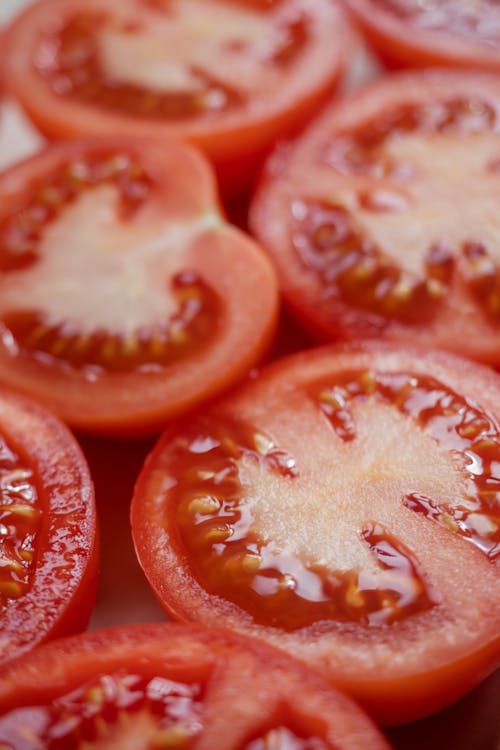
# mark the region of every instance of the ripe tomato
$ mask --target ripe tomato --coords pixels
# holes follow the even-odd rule
[[[101,0],[42,0],[24,12],[11,28],[6,63],[9,87],[44,134],[58,138],[79,135],[136,135],[159,138],[174,136],[187,139],[207,152],[232,184],[255,163],[255,155],[270,145],[279,133],[303,122],[333,90],[339,78],[349,46],[350,34],[336,5],[319,0],[122,0],[119,4]]]
[[[191,748],[195,750],[264,750],[268,748],[292,748],[298,750],[389,750],[387,742],[356,705],[297,663],[265,645],[222,631],[204,631],[170,624],[119,628],[99,631],[51,644],[10,665],[0,677],[0,740],[11,750],[25,750],[87,747],[138,750],[149,748]]]
[[[436,0],[344,0],[374,46],[384,59],[393,64],[417,66],[442,65],[500,70],[500,8],[496,0]]]
[[[94,600],[97,571],[96,522],[93,489],[87,466],[75,440],[62,423],[39,406],[0,388],[0,664],[4,662],[46,640],[82,629],[86,626]]]
[[[277,149],[251,207],[250,226],[275,261],[285,297],[297,316],[318,337],[327,340],[377,337],[447,349],[489,363],[500,365],[500,246],[497,236],[497,204],[500,193],[500,85],[496,76],[449,72],[424,72],[388,77],[356,93],[328,111],[293,144]]]
[[[0,175],[0,381],[38,398],[69,423],[83,430],[113,433],[154,430],[174,413],[179,413],[228,386],[250,368],[266,348],[274,328],[278,300],[276,280],[266,255],[245,235],[224,222],[218,211],[212,175],[204,158],[183,144],[125,139],[97,139],[56,145]]]
[[[171,425],[149,457],[137,483],[132,508],[132,525],[138,557],[159,600],[176,617],[209,625],[220,624],[273,643],[312,666],[353,695],[382,723],[401,723],[438,710],[466,693],[500,663],[500,474],[500,379],[492,371],[448,354],[366,342],[364,346],[310,350],[276,363],[245,387],[187,422]]]

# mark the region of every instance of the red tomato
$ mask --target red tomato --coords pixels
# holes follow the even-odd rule
[[[275,261],[286,300],[299,318],[317,337],[327,340],[375,337],[447,349],[489,363],[500,365],[500,246],[497,235],[497,204],[500,197],[500,84],[496,76],[449,72],[425,72],[388,77],[356,93],[330,109],[293,144],[277,149],[251,207],[250,226]]]
[[[222,631],[205,631],[173,625],[145,625],[99,631],[51,644],[10,665],[0,677],[0,741],[13,750],[28,750],[88,747],[139,750],[150,748],[191,748],[195,750],[263,750],[267,748],[307,750],[390,750],[387,742],[356,705],[297,663],[265,645]]]
[[[6,64],[10,90],[45,134],[58,138],[79,135],[137,135],[148,137],[180,136],[203,148],[232,183],[238,182],[255,161],[255,156],[267,147],[279,133],[303,122],[336,87],[350,44],[350,34],[336,5],[320,0],[129,0],[111,4],[106,0],[41,0],[26,11],[12,26]]]
[[[0,664],[46,640],[82,629],[86,626],[93,605],[97,572],[96,524],[93,489],[87,466],[74,438],[58,420],[39,406],[1,388],[0,393]]]
[[[383,58],[392,64],[416,66],[442,65],[500,70],[500,8],[496,0],[435,0],[344,0],[347,5],[373,45]]]
[[[492,371],[448,354],[368,343],[363,346],[309,350],[274,364],[244,388],[189,421],[170,426],[150,456],[138,480],[132,507],[132,526],[138,557],[160,602],[177,618],[230,627],[244,634],[262,638],[306,662],[353,695],[382,723],[401,723],[436,711],[465,694],[500,663],[500,474],[500,379]]]
[[[41,400],[68,422],[83,430],[113,433],[150,431],[159,428],[171,415],[184,411],[241,378],[267,347],[275,325],[278,297],[275,276],[266,256],[246,235],[223,222],[218,210],[212,175],[203,157],[182,144],[124,139],[98,139],[58,144],[0,176],[0,381]]]

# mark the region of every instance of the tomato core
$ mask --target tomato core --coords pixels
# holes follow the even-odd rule
[[[33,472],[26,463],[7,443],[0,434],[0,610],[6,605],[9,599],[16,599],[22,596],[29,590],[34,573],[36,538],[40,526],[42,513],[38,501],[38,495]]]
[[[390,623],[430,609],[439,601],[418,561],[418,557],[378,521],[368,496],[355,521],[358,538],[368,555],[359,564],[324,563],[311,547],[308,554],[280,549],[280,542],[264,531],[271,521],[259,499],[261,492],[272,497],[282,490],[288,498],[301,476],[301,467],[294,457],[276,445],[272,437],[240,422],[225,420],[215,426],[199,425],[173,442],[169,452],[175,485],[171,491],[176,514],[175,520],[183,546],[187,548],[194,574],[206,590],[236,603],[257,622],[291,631],[321,620],[356,623],[369,627]],[[493,562],[500,554],[500,516],[497,499],[500,488],[500,434],[493,420],[476,406],[431,377],[402,373],[359,371],[340,374],[332,380],[314,383],[306,389],[310,399],[342,444],[356,441],[358,416],[374,402],[396,411],[404,419],[416,423],[431,449],[433,445],[446,451],[465,490],[460,499],[441,500],[411,491],[411,484],[396,498],[407,510],[423,515],[465,539]],[[344,522],[342,506],[348,499],[326,497],[316,502],[327,504],[325,523],[333,529]],[[298,520],[274,503],[275,528],[286,528]],[[373,473],[386,471],[382,466],[369,469]],[[457,490],[449,485],[449,494]]]

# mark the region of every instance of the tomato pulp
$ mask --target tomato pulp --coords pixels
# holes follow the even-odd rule
[[[500,85],[493,75],[428,71],[387,77],[359,91],[327,111],[295,143],[282,145],[271,159],[250,211],[251,230],[268,250],[276,266],[285,298],[296,315],[309,330],[323,340],[375,337],[445,349],[492,364],[500,365],[500,247],[497,237],[499,224],[496,206],[500,190]]]
[[[159,138],[176,136],[200,146],[216,163],[226,183],[234,188],[255,165],[256,156],[269,146],[279,133],[303,122],[336,87],[349,46],[350,33],[338,8],[321,0],[239,0],[233,3],[226,0],[125,0],[111,5],[105,0],[42,0],[25,11],[14,23],[10,31],[6,64],[9,87],[44,134],[57,138],[87,135],[129,135]]]
[[[0,664],[5,662],[47,640],[83,629],[86,625],[93,605],[97,574],[96,517],[92,484],[86,463],[74,438],[57,419],[40,407],[2,388],[0,394]]]
[[[132,510],[132,528],[140,562],[161,603],[176,617],[212,625],[218,623],[266,640],[303,660],[350,692],[383,723],[401,723],[434,712],[460,698],[500,663],[499,533],[500,397],[498,376],[486,369],[447,354],[368,343],[362,346],[312,350],[295,355],[264,370],[253,382],[204,413],[169,428],[147,460],[136,487]]]
[[[0,381],[41,400],[71,425],[87,431],[114,433],[148,432],[159,428],[172,414],[181,413],[242,377],[266,349],[274,330],[278,303],[277,286],[272,268],[261,249],[245,235],[224,222],[218,208],[212,173],[203,157],[190,148],[174,142],[158,142],[116,138],[69,142],[49,146],[44,152],[4,172],[0,179]]]
[[[91,633],[52,644],[15,663],[0,675],[0,740],[13,750],[25,750],[88,747],[138,750],[154,748],[191,748],[195,750],[258,750],[287,747],[297,750],[389,750],[388,745],[376,728],[356,705],[297,663],[265,645],[222,631],[204,631],[169,624],[119,628]]]
[[[380,55],[391,64],[418,66],[441,65],[460,67],[500,70],[500,9],[495,0],[477,0],[472,4],[467,0],[428,0],[424,3],[413,0],[344,0]]]

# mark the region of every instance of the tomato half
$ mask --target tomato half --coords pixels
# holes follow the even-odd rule
[[[78,631],[86,626],[93,605],[97,573],[96,523],[93,488],[86,462],[73,436],[55,417],[39,406],[0,388],[0,664],[4,662],[48,639]]]
[[[222,631],[204,631],[170,624],[121,628],[99,631],[51,644],[12,664],[0,677],[0,740],[11,750],[75,748],[119,748],[123,750],[152,750],[156,748],[191,748],[195,750],[258,750],[288,748],[295,750],[388,750],[389,746],[378,731],[356,705],[297,663],[265,645]]]
[[[241,232],[226,224],[219,213],[212,175],[207,162],[198,153],[182,144],[125,139],[99,139],[57,144],[0,175],[0,381],[41,400],[66,421],[82,430],[115,433],[157,430],[173,413],[180,413],[242,377],[266,349],[274,329],[278,301],[277,286],[273,270],[261,249]]]
[[[447,349],[492,364],[500,364],[500,251],[497,203],[500,196],[500,86],[496,76],[429,71],[388,77],[356,93],[330,109],[293,144],[279,148],[271,159],[251,209],[250,225],[275,262],[286,299],[300,320],[318,337],[325,340],[377,337]]]
[[[344,0],[367,35],[369,40],[385,60],[392,64],[416,66],[441,65],[500,70],[500,7],[495,0],[436,0],[350,0]]]
[[[148,459],[137,483],[132,508],[132,528],[140,562],[160,602],[177,618],[227,626],[245,634],[260,637],[303,660],[356,697],[382,723],[402,723],[440,709],[467,692],[500,663],[500,378],[492,371],[448,354],[369,343],[362,346],[309,350],[272,365],[248,385],[191,420],[169,427]]]
[[[319,0],[127,0],[111,4],[106,0],[42,0],[24,12],[11,28],[6,63],[9,88],[44,133],[57,138],[79,135],[136,135],[151,137],[179,136],[202,148],[224,172],[232,172],[231,182],[237,182],[255,159],[255,155],[270,145],[277,134],[304,121],[336,86],[349,45],[350,34],[336,5]]]

